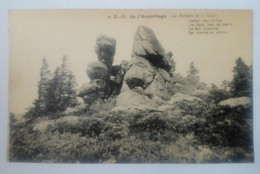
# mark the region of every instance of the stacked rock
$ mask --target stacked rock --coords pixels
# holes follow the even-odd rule
[[[78,92],[78,96],[82,98],[86,104],[91,104],[95,101],[99,99],[104,99],[119,93],[123,82],[123,78],[126,71],[128,62],[122,61],[121,65],[111,66],[113,65],[114,57],[116,49],[116,39],[103,35],[101,35],[97,38],[96,43],[95,51],[99,60],[91,63],[87,67],[87,74],[91,81],[82,85]]]
[[[110,92],[110,73],[111,71],[114,58],[116,45],[116,40],[113,38],[103,35],[102,35],[97,38],[96,43],[95,51],[98,57],[98,61],[92,62],[87,66],[87,74],[90,79],[90,83],[83,84],[83,85],[78,92],[78,96],[83,98],[84,102],[88,104],[90,104],[94,101],[100,98],[107,98]]]
[[[169,54],[165,53],[165,51],[156,37],[152,30],[144,26],[139,26],[134,37],[134,41],[133,45],[132,56],[128,66],[129,68],[124,77],[123,87],[119,96],[118,96],[116,104],[117,108],[120,108],[120,106],[133,108],[136,107],[148,108],[152,105],[148,102],[155,98],[159,98],[163,99],[167,98],[168,93],[167,92],[166,84],[170,81],[170,73],[172,68]],[[125,100],[126,96],[129,99]]]

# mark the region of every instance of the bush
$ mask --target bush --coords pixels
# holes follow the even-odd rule
[[[252,134],[253,130],[252,120],[251,107],[245,108],[241,106],[234,108],[227,108],[215,106],[215,107],[210,108],[207,114],[205,114],[205,118],[207,121],[204,125],[202,132],[203,132],[202,137],[202,141],[210,144],[214,146],[233,147],[241,147],[247,149],[252,149],[253,144],[252,140],[253,140]]]
[[[48,162],[117,163],[134,163],[138,162],[145,163],[149,162],[152,163],[164,162],[168,163],[195,163],[218,162],[249,162],[253,161],[253,150],[249,135],[252,135],[252,120],[249,108],[238,107],[235,110],[230,108],[220,108],[215,105],[208,105],[201,101],[184,101],[177,103],[167,110],[162,112],[148,111],[138,111],[130,113],[121,111],[113,112],[100,112],[93,114],[87,114],[79,116],[67,116],[54,120],[54,124],[50,124],[48,128],[43,131],[33,131],[32,126],[42,121],[41,118],[21,124],[16,124],[17,128],[12,128],[10,144],[10,161]]]

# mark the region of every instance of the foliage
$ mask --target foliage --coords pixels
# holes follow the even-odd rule
[[[40,74],[40,80],[38,84],[38,98],[35,102],[34,104],[35,108],[39,113],[40,114],[45,114],[47,110],[47,105],[48,103],[47,98],[49,86],[51,78],[51,73],[48,67],[48,64],[45,58],[43,58],[42,62],[42,66]]]
[[[253,146],[252,127],[253,127],[252,122],[252,106],[247,107],[243,106],[239,106],[235,108],[231,108],[215,106],[209,109],[208,114],[204,117],[208,120],[205,124],[203,131],[204,136],[203,141],[207,142],[213,145],[219,146],[230,147],[242,147],[249,150]]]
[[[239,57],[240,58],[236,59],[236,65],[233,70],[234,73],[233,80],[232,80],[230,85],[231,87],[230,91],[233,97],[250,96],[252,95],[252,65],[251,68],[245,64],[243,60]]]
[[[10,151],[11,156],[10,161],[56,162],[121,163],[150,162],[150,163],[167,162],[175,163],[214,162],[249,162],[253,160],[252,151],[252,144],[246,144],[250,138],[251,126],[249,113],[242,120],[241,115],[247,113],[247,109],[227,110],[223,111],[217,108],[213,109],[199,101],[195,102],[184,101],[172,106],[172,108],[164,112],[159,112],[141,111],[129,113],[120,111],[114,112],[100,112],[89,115],[73,116],[65,116],[55,120],[55,124],[49,124],[45,130],[33,130],[32,125],[36,124],[27,122],[19,125],[19,129],[13,129],[17,132],[12,135],[14,142]]]

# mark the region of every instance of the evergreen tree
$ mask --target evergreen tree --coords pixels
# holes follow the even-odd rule
[[[76,89],[75,91],[76,82],[75,77],[72,72],[69,68],[67,61],[67,57],[65,55],[63,58],[61,67],[57,68],[55,71],[54,76],[50,83],[50,85],[48,89],[48,112],[54,113],[55,112],[63,111],[67,109],[67,107],[73,107],[77,104],[76,95]]]
[[[38,84],[38,99],[34,102],[35,108],[39,114],[43,114],[46,113],[47,107],[47,102],[48,102],[46,98],[48,94],[49,82],[50,84],[51,77],[51,73],[48,67],[47,61],[44,57],[42,61],[42,66],[40,74],[40,80]]]
[[[50,113],[54,113],[64,111],[69,107],[73,107],[77,105],[77,99],[75,87],[76,87],[76,82],[75,77],[70,69],[68,65],[66,56],[64,56],[61,67],[58,67],[53,74],[49,71],[47,62],[45,58],[43,58],[41,71],[40,74],[40,80],[38,84],[38,98],[34,101],[33,106],[29,108],[28,112],[25,115],[26,118],[33,118],[37,116]]]
[[[54,75],[52,79],[49,84],[47,99],[47,112],[52,113],[54,113],[61,110],[60,102],[61,98],[61,87],[60,89],[61,83],[61,79],[60,81],[61,73],[60,68],[57,68],[54,73]]]
[[[243,60],[239,57],[236,61],[236,65],[233,70],[234,73],[233,78],[230,85],[230,91],[233,97],[250,96],[251,96],[252,92],[252,71],[250,67],[245,64]]]
[[[69,67],[66,56],[64,56],[62,61],[61,70],[61,75],[60,79],[61,79],[60,89],[61,93],[60,94],[61,102],[61,106],[63,109],[64,110],[68,107],[74,107],[76,104],[76,92],[75,88],[77,84],[76,83],[75,77]]]
[[[195,76],[193,77],[197,76],[197,75],[199,72],[197,68],[195,67],[194,62],[191,62],[190,64],[190,68],[188,72],[188,75]]]
[[[190,66],[187,77],[186,77],[191,84],[195,84],[199,82],[199,77],[198,75],[199,71],[195,66],[193,61],[192,63],[191,61]]]

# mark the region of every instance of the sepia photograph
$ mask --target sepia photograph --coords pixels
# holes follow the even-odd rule
[[[69,9],[33,9],[11,9],[9,13],[9,75],[8,118],[9,122],[8,155],[8,162],[45,163],[96,163],[144,164],[165,163],[170,164],[255,163],[253,127],[253,10],[209,10],[153,9],[149,10]]]

